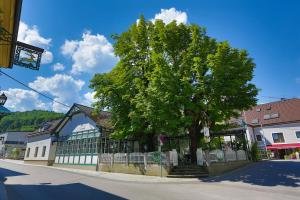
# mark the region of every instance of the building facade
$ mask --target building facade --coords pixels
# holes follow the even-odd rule
[[[109,131],[110,127],[110,113],[101,111],[100,114],[94,115],[92,108],[78,104],[74,104],[61,121],[58,125],[55,131],[58,139],[54,165],[58,166],[82,168],[91,168],[95,169],[97,165],[100,139],[100,135],[101,136],[105,135],[106,131]]]
[[[293,152],[300,151],[300,99],[295,98],[293,99],[284,99],[280,101],[259,105],[252,108],[251,110],[244,112],[244,119],[248,125],[249,138],[251,142],[256,141],[261,152],[271,151],[271,157],[274,158],[282,159],[286,156],[293,154]]]
[[[31,134],[31,132],[13,131],[7,131],[9,132],[0,133],[0,157],[5,158],[9,158],[20,159],[24,158],[25,148],[26,150],[27,139],[27,135]]]
[[[26,148],[26,152],[24,158],[25,163],[30,163],[46,165],[52,165],[54,161],[56,148],[56,138],[54,134],[53,136],[54,131],[60,120],[55,120],[53,121],[44,123],[39,129],[29,134],[28,133],[27,140],[28,140]]]

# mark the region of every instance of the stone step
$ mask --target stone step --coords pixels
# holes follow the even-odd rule
[[[206,171],[206,169],[204,168],[195,169],[191,168],[174,168],[173,171]]]
[[[174,175],[172,174],[166,176],[169,178],[204,178],[210,176],[206,173],[207,174],[202,174],[203,173],[199,174],[192,174],[178,175]]]
[[[169,173],[172,175],[187,175],[202,174],[207,174],[207,172],[203,171],[173,171]]]

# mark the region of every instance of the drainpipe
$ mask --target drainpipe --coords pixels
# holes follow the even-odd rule
[[[269,159],[269,155],[268,155],[266,142],[264,134],[262,122],[261,125],[261,131],[263,138],[264,145],[266,154],[268,159]]]

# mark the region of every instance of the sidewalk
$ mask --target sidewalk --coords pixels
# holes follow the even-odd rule
[[[183,178],[185,179],[179,178],[171,178],[155,176],[136,175],[134,174],[114,173],[98,171],[93,171],[76,169],[64,168],[50,166],[46,166],[29,164],[25,164],[24,161],[16,160],[12,160],[6,159],[2,161],[18,164],[25,165],[29,165],[37,167],[42,167],[51,168],[57,170],[66,171],[71,173],[75,173],[83,175],[101,178],[110,180],[127,182],[131,182],[152,183],[176,183],[195,182],[199,182],[200,180],[196,178]]]

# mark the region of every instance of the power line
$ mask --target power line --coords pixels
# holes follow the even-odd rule
[[[44,97],[45,98],[46,98],[54,102],[64,106],[70,108],[70,106],[60,102],[54,99],[53,98],[46,95],[28,86],[24,83],[18,80],[7,74],[1,70],[0,69],[0,73],[8,77],[16,82],[29,89]]]
[[[279,97],[267,96],[260,96],[264,98],[275,99],[288,99],[284,97]]]

